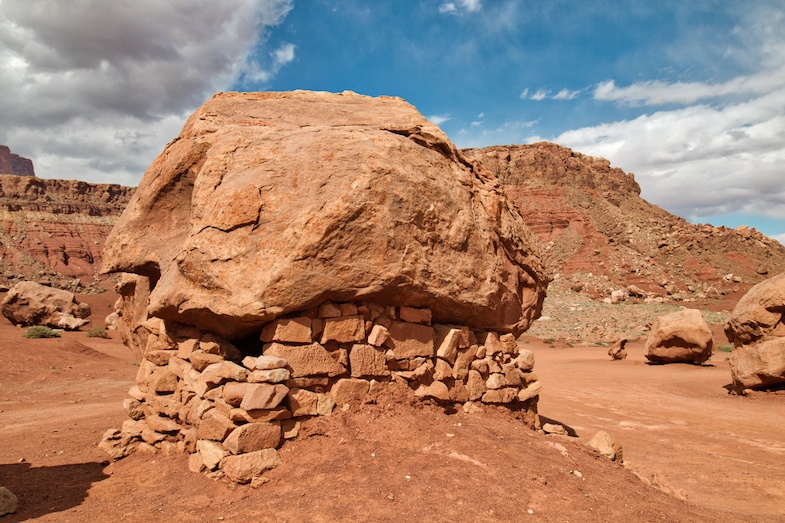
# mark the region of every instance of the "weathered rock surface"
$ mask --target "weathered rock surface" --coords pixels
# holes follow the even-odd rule
[[[735,390],[739,392],[745,389],[757,389],[785,383],[785,323],[783,315],[785,311],[785,272],[756,285],[738,302],[725,326],[725,331],[728,338],[735,346],[730,359],[730,365]]]
[[[567,290],[574,286],[595,297],[610,297],[613,290],[632,287],[638,295],[633,301],[654,296],[670,302],[711,297],[736,289],[740,282],[755,283],[765,280],[765,273],[785,272],[785,246],[753,229],[743,226],[733,229],[702,224],[691,224],[640,197],[640,188],[633,175],[613,166],[606,159],[592,157],[552,143],[536,143],[527,145],[493,146],[481,149],[464,149],[463,153],[482,162],[503,184],[508,195],[517,204],[528,227],[540,243],[545,264],[551,273],[563,275],[553,283],[555,290]]]
[[[0,487],[0,516],[16,512],[18,504],[18,497],[5,487]]]
[[[457,150],[441,131],[400,98],[371,98],[349,93],[338,94],[299,92],[283,93],[230,93],[216,95],[190,117],[180,134],[153,163],[107,242],[104,269],[110,272],[132,272],[158,280],[150,294],[150,312],[157,317],[193,325],[235,339],[260,330],[262,326],[281,315],[333,300],[375,299],[392,305],[430,308],[434,322],[459,324],[521,334],[539,314],[547,279],[521,218],[492,174]]]
[[[0,145],[0,174],[10,174],[18,176],[35,176],[33,165],[32,161],[30,159],[11,153],[10,148],[4,145]]]
[[[15,325],[44,325],[55,328],[63,328],[69,330],[76,330],[87,323],[86,319],[91,313],[89,304],[78,302],[74,294],[70,292],[45,286],[29,281],[24,281],[15,285],[10,289],[0,305],[0,312]]]
[[[701,364],[711,357],[714,345],[713,336],[700,311],[696,309],[686,309],[657,318],[646,341],[646,358],[654,363],[673,363],[688,362]]]
[[[0,280],[11,285],[21,280],[35,280],[66,288],[72,288],[77,278],[82,279],[81,284],[89,287],[99,275],[104,240],[129,200],[134,189],[110,184],[91,184],[83,181],[42,179],[32,176],[0,175]]]

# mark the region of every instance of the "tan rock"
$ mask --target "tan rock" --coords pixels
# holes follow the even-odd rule
[[[208,365],[223,362],[224,358],[219,355],[206,353],[200,350],[191,353],[189,360],[194,369],[200,372],[205,369]]]
[[[450,401],[450,393],[446,384],[440,381],[434,381],[428,385],[421,384],[415,391],[415,395],[419,398],[424,399],[428,398],[443,402],[447,402]]]
[[[178,342],[177,347],[177,357],[184,359],[189,359],[192,352],[199,349],[199,343],[200,343],[198,339],[186,339],[186,340]]]
[[[224,447],[234,454],[238,454],[270,448],[278,448],[282,436],[280,423],[275,422],[271,423],[267,422],[259,422],[257,423],[251,423],[240,426],[233,430],[226,438],[223,443]]]
[[[612,360],[622,360],[626,359],[627,355],[625,348],[627,341],[626,339],[621,339],[617,341],[609,348],[608,353]]]
[[[202,440],[198,440],[196,444],[197,450],[202,459],[203,465],[209,470],[213,470],[217,468],[220,463],[229,453],[220,443],[214,441]]]
[[[346,369],[334,360],[330,354],[322,345],[315,343],[309,345],[289,346],[278,343],[272,343],[265,346],[263,350],[265,356],[273,356],[285,359],[291,369],[292,377],[300,377],[324,375],[332,377],[346,374]]]
[[[330,341],[335,341],[341,343],[361,342],[365,340],[365,319],[361,316],[357,315],[347,317],[331,318],[325,319],[321,337],[321,343],[324,344]]]
[[[542,388],[540,381],[536,381],[531,383],[526,387],[521,389],[517,397],[519,402],[525,402],[539,396],[539,394]]]
[[[374,377],[389,376],[390,372],[387,366],[385,352],[371,345],[363,344],[354,344],[349,354],[349,359],[352,378],[367,377]]]
[[[783,311],[785,311],[785,272],[753,286],[738,302],[725,326],[725,331],[728,338],[736,346],[747,345],[762,340],[785,336],[785,322],[783,322]]]
[[[195,473],[199,473],[206,469],[202,456],[197,451],[196,453],[190,454],[188,458],[188,467],[190,471]]]
[[[308,344],[312,342],[311,318],[306,317],[278,319],[265,326],[262,330],[260,338],[262,342],[284,342]]]
[[[403,321],[413,323],[419,323],[427,325],[431,325],[432,315],[430,309],[424,308],[418,308],[402,306],[399,312],[399,318]]]
[[[261,355],[255,359],[252,370],[270,370],[282,368],[285,368],[289,365],[286,359],[268,355]]]
[[[688,362],[701,364],[711,357],[714,345],[713,336],[700,311],[695,309],[685,309],[658,318],[654,322],[646,342],[646,358],[653,363],[671,363]]]
[[[481,399],[486,391],[485,381],[477,370],[469,370],[466,386],[470,401],[476,401]]]
[[[229,414],[230,419],[235,422],[242,423],[250,423],[265,422],[289,419],[292,415],[286,406],[280,405],[272,409],[261,409],[246,411],[240,408],[232,409]]]
[[[246,380],[249,374],[248,370],[233,362],[229,361],[222,361],[222,362],[209,365],[202,371],[201,376],[204,381],[209,385],[213,387],[228,381],[234,381],[241,382]]]
[[[318,394],[304,389],[290,389],[287,398],[289,409],[294,417],[301,416],[314,415],[318,415]]]
[[[321,393],[317,393],[317,415],[322,416],[327,416],[331,415],[336,403],[333,399],[325,394]]]
[[[330,392],[331,396],[337,404],[342,404],[354,400],[362,399],[369,392],[369,382],[366,380],[350,378],[341,378],[333,386]]]
[[[275,368],[277,369],[265,370],[258,370],[251,372],[248,376],[247,381],[250,383],[282,383],[290,379],[291,375],[290,370],[283,368]]]
[[[502,388],[504,389],[489,390],[483,394],[481,401],[484,403],[491,403],[506,404],[511,402],[517,398],[518,393],[518,389],[512,388]]]
[[[282,462],[278,453],[275,449],[270,448],[248,453],[228,456],[221,461],[221,469],[228,478],[238,483],[244,484],[249,482],[266,471],[279,466]]]
[[[173,393],[177,388],[177,375],[167,367],[156,367],[150,375],[148,381],[148,391],[152,391],[158,394]]]
[[[251,383],[233,382],[229,382],[224,385],[223,390],[223,398],[226,403],[235,406],[239,406],[242,402],[243,399],[253,385]]]
[[[436,322],[462,324],[520,334],[540,312],[547,278],[517,208],[509,202],[499,181],[478,162],[470,160],[409,104],[397,98],[371,98],[349,93],[335,94],[296,91],[288,93],[227,93],[215,95],[189,118],[182,131],[153,162],[106,243],[103,266],[108,272],[155,273],[162,275],[150,293],[150,314],[216,333],[228,339],[241,339],[282,315],[311,307],[325,296],[340,294],[342,301],[374,300],[399,306],[429,306]]]
[[[74,294],[65,290],[44,286],[32,281],[22,281],[10,288],[0,304],[0,311],[12,324],[25,326],[36,325],[44,325],[54,328],[64,328],[68,330],[76,330],[86,324],[91,313],[90,306],[86,303],[78,302]]]
[[[432,357],[435,355],[434,344],[434,328],[418,324],[402,322],[393,322],[389,329],[390,336],[385,345],[392,349],[394,357],[398,359],[410,358],[419,356],[426,357]]]
[[[461,329],[443,325],[437,324],[433,326],[435,333],[435,341],[436,353],[438,357],[446,361],[451,365],[455,363],[458,352],[458,346],[461,340],[463,334]]]
[[[181,427],[177,422],[171,419],[156,415],[146,415],[145,422],[150,429],[162,433],[170,433],[179,432]]]
[[[452,367],[445,361],[441,359],[437,359],[434,365],[433,379],[435,380],[444,381],[452,378]]]
[[[200,340],[199,348],[206,353],[219,355],[228,360],[239,360],[242,356],[241,351],[234,346],[231,342],[215,334],[207,332]]]
[[[169,358],[168,365],[170,371],[174,373],[178,378],[183,379],[190,371],[193,367],[189,362],[176,356]]]
[[[247,411],[252,411],[258,409],[275,409],[287,396],[289,389],[285,385],[279,384],[249,384],[251,385],[246,392],[241,403],[240,407]]]
[[[167,365],[171,357],[176,356],[177,351],[173,350],[153,350],[145,353],[145,358],[150,361],[156,365],[161,366]]]
[[[458,380],[464,380],[467,378],[470,366],[475,357],[478,346],[472,344],[469,348],[458,350],[455,363],[453,366],[453,377]]]
[[[336,304],[329,302],[325,302],[320,305],[318,312],[319,318],[331,318],[340,317],[342,314],[341,308]]]
[[[785,383],[785,337],[779,337],[749,345],[745,345],[734,348],[730,357],[731,374],[736,392],[741,392],[745,389],[759,389]]]
[[[379,324],[375,324],[372,328],[368,337],[368,343],[376,347],[381,347],[386,342],[390,335],[388,329],[384,326]]]
[[[284,439],[293,439],[297,437],[301,428],[302,422],[297,420],[289,419],[281,422],[282,431],[282,435]]]
[[[621,462],[623,459],[623,452],[621,444],[617,443],[606,431],[598,431],[591,439],[588,443],[590,447],[598,451],[602,455],[613,461],[617,461]]]
[[[532,371],[534,367],[535,363],[535,358],[534,354],[531,350],[527,349],[519,349],[519,353],[514,362],[517,368],[521,369],[523,371]]]
[[[198,436],[200,440],[222,441],[236,428],[236,424],[227,417],[216,410],[212,409],[205,414],[198,427]]]

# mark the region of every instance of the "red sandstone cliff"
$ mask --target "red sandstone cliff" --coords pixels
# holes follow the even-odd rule
[[[538,143],[533,145],[503,146],[463,150],[467,155],[480,161],[498,177],[519,208],[529,228],[541,241],[547,264],[552,273],[562,275],[551,286],[566,285],[585,288],[605,297],[613,290],[633,284],[646,291],[688,299],[700,294],[712,295],[732,289],[740,283],[757,283],[771,274],[785,271],[785,246],[746,226],[736,229],[691,224],[642,199],[633,175],[612,167],[607,160],[584,155],[552,143]]]
[[[32,160],[11,153],[10,148],[4,145],[0,145],[0,174],[14,174],[20,176],[35,176]]]

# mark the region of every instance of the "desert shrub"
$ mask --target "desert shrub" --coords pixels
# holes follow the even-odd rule
[[[48,338],[56,338],[60,337],[60,334],[51,328],[46,326],[39,325],[37,326],[33,326],[28,328],[22,337],[29,339]]]
[[[87,337],[94,337],[107,339],[110,337],[108,333],[104,327],[97,326],[86,329],[86,333]]]
[[[733,345],[731,344],[726,344],[724,345],[720,345],[717,347],[718,351],[725,352],[732,352],[733,348]]]

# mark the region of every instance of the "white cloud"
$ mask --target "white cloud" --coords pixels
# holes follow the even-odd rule
[[[785,245],[785,233],[781,234],[780,234],[773,236],[772,237],[772,238],[778,241],[782,244]]]
[[[491,144],[511,144],[530,143],[534,141],[542,141],[542,139],[532,139],[531,132],[531,128],[537,125],[540,121],[539,118],[535,120],[518,120],[508,121],[491,129],[482,129],[483,122],[471,122],[470,128],[463,128],[456,134],[455,144],[462,148],[475,147],[485,147]]]
[[[428,115],[427,120],[438,126],[439,126],[448,121],[452,118],[451,114],[447,113],[442,114],[438,114],[429,116]]]
[[[187,115],[215,91],[224,89],[248,68],[249,50],[259,44],[263,28],[280,23],[291,8],[291,0],[228,0],[224,2],[138,0],[132,3],[85,0],[75,3],[56,0],[0,0],[0,70],[0,112],[3,116],[0,141],[18,153],[31,158],[40,176],[130,184],[136,184],[147,165],[177,133]],[[272,54],[273,68],[294,58],[294,46]]]
[[[530,95],[530,99],[536,101],[541,101],[547,98],[549,94],[547,90],[543,89],[540,89]]]
[[[479,12],[482,8],[482,4],[481,0],[459,0],[455,2],[448,1],[441,4],[438,9],[441,14],[461,14],[465,12],[472,13]]]
[[[686,218],[741,212],[785,219],[785,186],[781,169],[785,162],[785,85],[776,91],[740,102],[715,107],[705,104],[642,115],[632,120],[615,122],[564,132],[554,141],[588,154],[604,157],[625,170],[635,172],[646,199]]]
[[[780,67],[776,69],[747,76],[740,76],[726,82],[713,84],[697,82],[683,83],[671,83],[660,81],[650,81],[633,84],[627,87],[617,87],[613,80],[600,83],[593,92],[594,98],[601,101],[612,101],[632,105],[689,104],[702,100],[731,96],[758,95],[770,92],[774,89],[785,85],[785,67]]]
[[[293,61],[295,57],[295,45],[290,43],[285,43],[269,54],[273,61],[268,68],[263,67],[265,66],[257,61],[250,61],[242,74],[245,82],[255,82],[264,83],[268,82],[275,77],[283,66]]]
[[[580,94],[579,90],[572,91],[567,89],[563,89],[553,96],[553,100],[571,100],[576,98]]]

